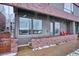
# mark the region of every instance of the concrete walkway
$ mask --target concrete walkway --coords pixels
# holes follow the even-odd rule
[[[17,55],[20,56],[65,56],[69,54],[79,48],[79,40],[75,40],[71,41],[61,45],[58,45],[47,48],[36,51],[32,51],[32,49],[28,47],[22,47],[18,48],[19,50]]]
[[[73,52],[67,55],[68,56],[79,56],[79,49],[78,49]]]

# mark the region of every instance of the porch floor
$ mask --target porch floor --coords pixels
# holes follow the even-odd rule
[[[36,51],[32,51],[32,49],[26,46],[24,47],[19,47],[18,50],[18,54],[16,55],[21,56],[63,56],[67,55],[72,52],[79,48],[79,40],[73,40],[71,41],[61,45],[51,46],[53,47],[46,48]]]

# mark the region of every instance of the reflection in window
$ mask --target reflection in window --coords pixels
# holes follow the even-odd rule
[[[71,3],[65,3],[64,6],[64,11],[69,12],[67,13],[72,13],[73,11],[73,4]]]
[[[20,34],[24,34],[23,35],[25,34],[29,34],[29,32],[31,28],[31,19],[27,18],[21,18],[20,16]]]
[[[19,31],[20,35],[31,34],[38,34],[42,33],[42,20],[38,20],[40,19],[36,20],[36,19],[24,18],[20,17],[19,24],[20,22],[20,26]]]
[[[53,23],[51,21],[50,26],[50,33],[52,36],[53,32]]]
[[[76,27],[75,30],[76,28],[76,33],[79,33],[79,23],[76,23],[75,27],[76,26]]]
[[[42,20],[38,20],[34,19],[33,22],[33,32],[34,34],[41,33],[42,33]]]
[[[55,35],[60,35],[60,23],[59,22],[55,22]]]

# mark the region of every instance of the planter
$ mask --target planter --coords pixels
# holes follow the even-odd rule
[[[77,39],[77,35],[65,35],[67,36],[62,36],[50,37],[46,37],[36,38],[32,39],[32,47],[33,49],[41,47],[48,46],[56,44],[57,45],[66,43],[70,41],[75,40]]]
[[[9,41],[2,41],[0,45],[0,53],[4,53],[7,52],[5,53],[10,52],[11,46],[11,42]]]
[[[0,55],[2,53],[6,53],[11,51],[11,37],[10,39],[11,34],[8,32],[4,32],[0,33]]]
[[[18,49],[17,48],[17,40],[15,39],[11,39],[11,52],[13,53],[17,53]]]
[[[4,32],[0,33],[0,55],[3,55],[8,53],[12,54],[10,53],[17,53],[17,41],[16,43],[17,40],[11,38],[11,34],[8,32]]]
[[[10,38],[11,36],[10,32],[4,32],[0,33],[0,38]]]

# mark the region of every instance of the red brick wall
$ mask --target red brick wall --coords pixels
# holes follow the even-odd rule
[[[40,47],[54,45],[52,44],[57,44],[64,43],[77,39],[77,35],[66,35],[68,36],[63,36],[51,37],[46,37],[40,38],[32,39],[32,45],[33,49]]]
[[[11,38],[11,34],[8,32],[2,32],[4,33],[0,33],[0,54],[1,54],[9,52],[13,52],[14,53],[15,52],[16,54],[17,50],[17,44],[16,40]]]
[[[39,3],[8,3],[7,5],[15,6],[16,7],[28,10],[31,10],[36,12],[43,13],[45,14],[54,16],[62,18],[67,19],[74,21],[78,21],[79,22],[78,18],[79,20],[79,17],[76,16],[72,14],[59,10],[52,6],[47,5],[49,4]]]
[[[7,52],[10,52],[11,50],[11,37],[10,39],[11,36],[9,32],[4,32],[6,33],[0,33],[0,54]]]

